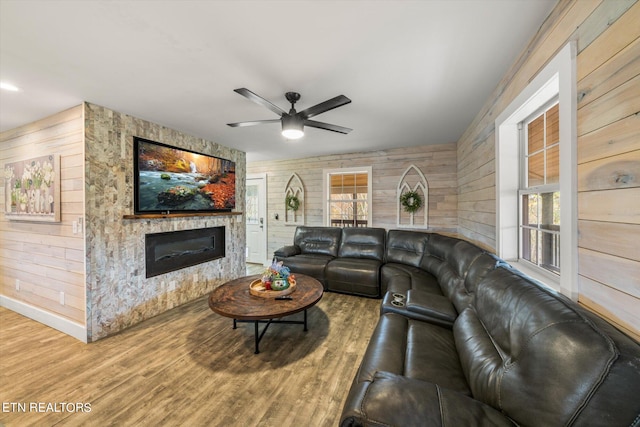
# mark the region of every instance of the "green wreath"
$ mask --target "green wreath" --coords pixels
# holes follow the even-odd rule
[[[287,195],[285,199],[285,203],[288,210],[296,211],[299,209],[300,203],[299,199],[294,195]]]
[[[414,213],[422,207],[422,198],[418,192],[414,191],[407,191],[401,195],[399,200],[403,207],[406,212],[410,213]]]

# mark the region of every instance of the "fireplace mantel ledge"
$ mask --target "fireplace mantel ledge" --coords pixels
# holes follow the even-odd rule
[[[199,213],[189,212],[177,212],[175,213],[159,213],[145,214],[123,215],[123,219],[158,219],[167,218],[190,217],[218,216],[229,216],[242,215],[242,212],[203,212]]]

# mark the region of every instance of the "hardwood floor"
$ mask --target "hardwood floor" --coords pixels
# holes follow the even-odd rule
[[[159,426],[336,426],[349,388],[378,317],[379,300],[325,292],[321,301],[309,310],[309,332],[304,332],[301,325],[271,325],[260,344],[261,354],[253,355],[253,324],[240,324],[236,330],[232,330],[232,320],[217,315],[208,308],[205,297],[171,310],[111,337],[89,344],[84,344],[59,332],[4,308],[0,308],[0,399],[3,403],[0,426]]]

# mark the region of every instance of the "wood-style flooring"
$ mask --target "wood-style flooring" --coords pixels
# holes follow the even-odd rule
[[[215,314],[208,307],[206,297],[178,307],[115,335],[91,344],[85,344],[55,330],[6,309],[0,307],[0,399],[4,405],[0,414],[0,426],[275,426],[336,426],[349,388],[379,315],[379,300],[325,292],[321,301],[309,311],[309,331],[304,333],[302,325],[271,325],[260,344],[261,354],[254,355],[254,325],[244,323],[232,330],[232,320]],[[76,410],[75,403],[86,412]]]

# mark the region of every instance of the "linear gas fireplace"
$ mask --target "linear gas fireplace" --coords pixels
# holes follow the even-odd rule
[[[225,226],[150,234],[145,235],[145,246],[146,278],[152,277],[216,259],[225,257]]]

